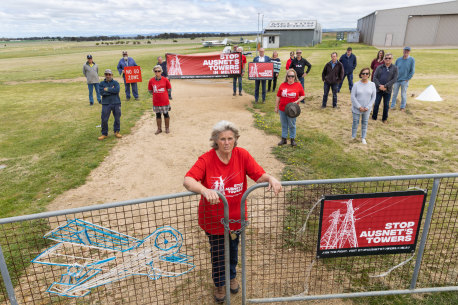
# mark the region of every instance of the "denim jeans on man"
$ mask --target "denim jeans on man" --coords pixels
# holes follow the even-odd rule
[[[262,100],[264,103],[266,96],[266,80],[255,80],[255,100],[257,103],[259,96],[259,91],[260,83],[262,86]]]
[[[407,80],[399,82],[395,82],[393,85],[392,95],[391,108],[395,108],[396,104],[396,99],[399,91],[399,87],[401,87],[401,103],[400,108],[403,109],[406,107],[407,94],[407,90],[409,82],[408,80]]]
[[[119,132],[120,130],[121,105],[122,104],[103,104],[102,106],[101,119],[102,123],[101,124],[102,129],[101,134],[107,136],[108,134],[108,122],[111,112],[113,112],[114,119],[113,130],[115,132]]]
[[[225,273],[224,250],[224,235],[213,235],[206,233],[209,239],[211,256],[212,268],[212,278],[216,287],[225,286]],[[236,278],[236,268],[238,261],[238,253],[239,235],[237,235],[236,239],[232,240],[231,238],[229,244],[230,248],[229,253],[230,251],[230,279]]]
[[[333,107],[337,107],[337,99],[338,85],[340,84],[330,84],[326,82],[324,82],[324,93],[322,103],[322,107],[326,107],[328,96],[330,88],[331,88],[333,97]]]
[[[125,77],[123,73],[123,77],[125,88],[126,99],[130,99],[131,97],[130,91],[130,87],[132,87],[132,93],[134,97],[134,98],[138,98],[138,90],[137,83],[126,83]]]
[[[376,93],[376,97],[373,109],[372,119],[377,120],[378,113],[381,100],[382,100],[383,97],[383,112],[382,121],[386,121],[388,117],[389,105],[391,95],[391,91],[389,94],[385,91],[379,91]]]
[[[237,80],[238,80],[239,86],[239,93],[243,92],[242,91],[242,76],[237,76],[239,77],[234,77],[233,80],[233,93],[236,93],[237,84]]]
[[[361,114],[357,114],[352,112],[353,117],[352,132],[352,138],[356,138],[357,133],[357,129],[359,124],[360,116],[361,118],[361,138],[364,139],[366,138],[367,129],[369,117],[370,115],[370,111],[365,111],[367,112],[361,112]]]
[[[349,74],[344,74],[344,76],[341,83],[340,82],[338,89],[338,91],[339,93],[342,86],[346,76],[348,81],[349,87],[349,91],[351,92],[353,85],[353,73]]]
[[[98,102],[101,103],[101,97],[99,89],[99,83],[95,83],[91,84],[86,84],[88,85],[89,95],[89,101],[92,106],[94,102],[93,96],[93,92],[94,88],[97,96],[97,98]]]
[[[288,130],[290,138],[295,139],[296,135],[296,118],[292,118],[286,115],[286,113],[280,110],[279,111],[280,118],[282,129],[282,138],[287,138],[288,136]]]
[[[304,83],[304,77],[303,76],[299,78],[298,78],[301,84],[303,89],[305,90]]]

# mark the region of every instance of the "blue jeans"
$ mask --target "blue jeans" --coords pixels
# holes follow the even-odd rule
[[[292,118],[287,116],[285,112],[279,110],[280,119],[282,128],[282,138],[287,138],[288,136],[288,129],[289,131],[290,138],[295,139],[296,135],[296,118]]]
[[[209,239],[212,267],[212,278],[216,287],[225,286],[225,273],[224,250],[224,235],[214,235],[206,233]],[[231,238],[229,244],[230,248],[229,253],[230,251],[230,279],[236,278],[236,268],[238,261],[238,253],[239,235],[237,235],[237,238],[233,240]]]
[[[324,93],[322,103],[322,107],[326,107],[328,96],[330,88],[332,89],[333,101],[333,107],[337,107],[337,100],[338,84],[330,84],[326,82],[324,82]]]
[[[353,75],[352,73],[350,74],[344,74],[344,78],[343,78],[341,83],[340,83],[338,88],[338,92],[340,92],[340,90],[343,84],[345,78],[346,76],[348,81],[349,87],[349,91],[351,92],[353,85]]]
[[[299,78],[298,78],[301,84],[303,89],[305,90],[304,83],[304,77],[303,76]]]
[[[259,89],[260,83],[262,86],[262,100],[265,101],[266,95],[266,80],[255,80],[255,100],[257,103],[259,96]]]
[[[407,94],[407,90],[409,82],[408,80],[394,83],[393,88],[393,94],[391,104],[391,108],[395,108],[396,104],[396,99],[399,91],[399,87],[401,87],[401,103],[400,108],[403,109],[406,107]]]
[[[380,104],[383,97],[383,112],[382,121],[386,121],[388,117],[389,105],[391,94],[384,91],[380,91],[376,93],[376,97],[373,109],[372,118],[375,120],[377,120],[378,113]]]
[[[359,124],[359,120],[361,116],[361,138],[364,139],[366,138],[366,135],[369,117],[370,115],[370,111],[365,111],[367,112],[362,112],[361,114],[357,114],[352,112],[353,116],[352,133],[352,137],[355,138],[357,134],[357,129]]]
[[[237,76],[239,77],[234,77],[233,80],[233,92],[236,93],[237,84],[237,80],[238,80],[239,86],[239,93],[243,92],[242,91],[242,76]]]
[[[114,119],[114,123],[113,128],[114,132],[119,132],[120,130],[121,105],[122,104],[103,104],[102,106],[101,119],[101,127],[102,129],[101,134],[107,136],[108,134],[108,122],[111,112],[113,112]]]
[[[89,101],[91,105],[94,103],[93,94],[93,90],[94,88],[97,96],[97,98],[98,102],[101,103],[101,97],[99,89],[99,83],[95,83],[93,84],[86,84],[88,85],[89,97]]]
[[[125,88],[126,99],[130,99],[131,97],[130,91],[130,87],[132,87],[132,93],[134,97],[134,98],[138,98],[138,90],[137,83],[126,83],[125,77],[123,73],[123,77]]]

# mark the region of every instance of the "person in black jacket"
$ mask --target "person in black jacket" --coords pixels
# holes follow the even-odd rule
[[[386,53],[384,59],[384,64],[377,67],[374,73],[374,82],[377,90],[376,95],[375,103],[373,108],[372,117],[373,120],[377,120],[378,112],[380,103],[383,97],[383,111],[382,122],[386,124],[387,123],[389,107],[393,84],[397,81],[398,75],[398,67],[392,64],[393,55],[390,53]]]
[[[304,85],[304,75],[305,77],[309,73],[312,66],[306,59],[302,57],[302,51],[297,49],[296,54],[296,58],[292,59],[291,64],[289,68],[295,70],[297,74],[297,76],[304,90],[305,90]],[[305,66],[307,66],[307,70],[304,74]],[[305,103],[303,99],[300,103]]]
[[[357,65],[357,61],[356,57],[352,52],[352,48],[348,46],[346,54],[344,54],[340,57],[340,61],[342,64],[344,68],[344,77],[340,83],[339,86],[338,91],[339,93],[343,83],[346,76],[348,81],[349,87],[349,91],[351,92],[353,85],[353,72]]]
[[[337,59],[338,54],[334,51],[331,55],[331,61],[326,64],[323,70],[322,75],[322,79],[324,83],[324,93],[322,103],[322,108],[326,108],[327,101],[330,87],[332,89],[333,99],[333,108],[337,108],[337,99],[338,85],[342,80],[344,76],[344,70],[343,66]]]
[[[108,135],[108,122],[111,112],[113,112],[114,119],[114,123],[113,127],[115,136],[117,138],[122,138],[120,132],[121,102],[119,95],[120,87],[119,83],[113,79],[113,74],[110,69],[106,69],[104,74],[106,78],[100,82],[99,87],[100,93],[102,97],[101,125],[101,131],[102,135],[97,140],[104,140]]]
[[[161,76],[162,76],[166,77],[169,81],[170,83],[170,79],[168,78],[167,67],[167,62],[163,60],[161,56],[160,56],[158,57],[157,58],[157,65],[160,65],[162,67],[162,71]],[[168,96],[170,100],[172,100],[171,91],[173,89],[168,89]]]

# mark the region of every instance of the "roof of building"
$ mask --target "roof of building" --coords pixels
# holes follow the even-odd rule
[[[282,21],[271,21],[265,28],[265,30],[291,30],[310,29],[315,29],[317,26],[317,20],[284,20]]]

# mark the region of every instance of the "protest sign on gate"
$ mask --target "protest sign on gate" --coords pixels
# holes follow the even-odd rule
[[[133,83],[142,82],[142,79],[141,70],[140,66],[129,66],[124,68],[124,73],[126,81],[126,83]]]

